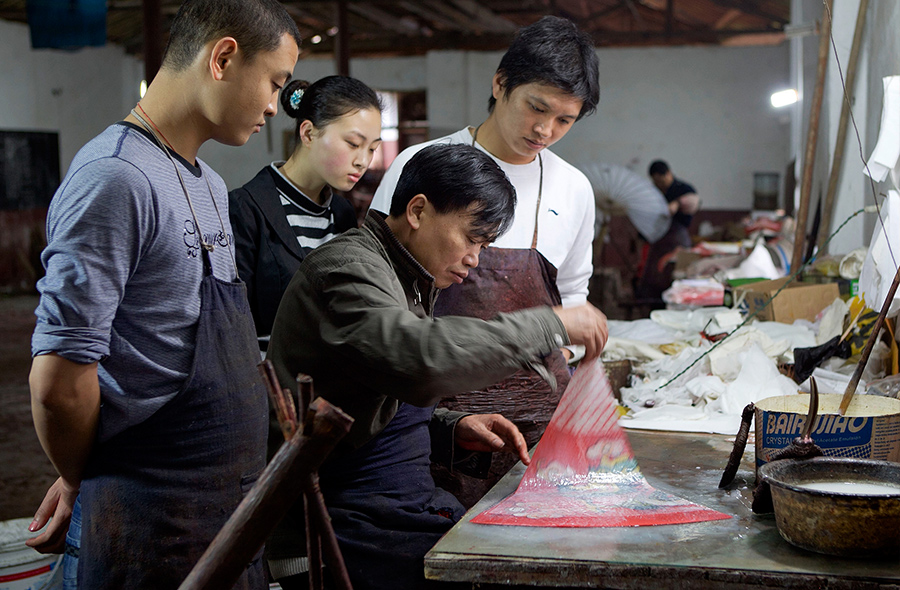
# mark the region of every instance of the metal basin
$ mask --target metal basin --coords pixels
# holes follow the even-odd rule
[[[880,557],[900,555],[900,464],[883,461],[822,457],[804,461],[784,460],[765,464],[759,468],[760,475],[771,487],[777,526],[782,537],[791,544],[818,553],[854,557]],[[820,491],[804,486],[825,481],[827,487],[848,489],[840,491]],[[895,492],[889,490],[884,494],[868,488],[872,486],[893,488]],[[847,493],[855,489],[863,493]]]

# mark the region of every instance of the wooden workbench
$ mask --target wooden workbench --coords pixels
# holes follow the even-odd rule
[[[717,435],[627,431],[642,472],[653,487],[733,516],[727,520],[677,525],[618,528],[559,528],[480,525],[468,522],[474,516],[514,492],[525,470],[520,462],[425,556],[425,572],[428,579],[462,583],[458,587],[498,588],[503,587],[601,588],[634,590],[743,589],[778,588],[843,590],[900,589],[900,557],[879,561],[851,560],[816,554],[793,547],[780,537],[773,516],[755,516],[751,511],[754,451],[750,442],[736,480],[728,490],[716,489],[732,445],[732,438]]]

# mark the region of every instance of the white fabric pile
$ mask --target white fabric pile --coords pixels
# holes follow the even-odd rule
[[[637,428],[734,434],[739,426],[741,412],[747,404],[767,397],[798,393],[798,385],[778,372],[777,363],[792,362],[793,348],[816,346],[816,332],[804,323],[789,325],[773,322],[759,322],[742,328],[695,364],[697,359],[714,345],[698,335],[702,331],[711,335],[731,330],[736,325],[733,311],[725,308],[705,308],[697,311],[655,311],[650,319],[633,322],[610,322],[610,341],[604,358],[641,358],[645,360],[641,367],[644,379],[633,377],[631,387],[621,388],[622,402],[632,411],[620,421],[624,427]]]

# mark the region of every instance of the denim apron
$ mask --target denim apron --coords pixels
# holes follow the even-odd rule
[[[556,284],[557,268],[537,250],[538,229],[537,216],[540,209],[543,174],[542,160],[540,155],[541,173],[533,239],[530,248],[487,248],[480,254],[478,266],[469,270],[466,280],[441,291],[435,306],[434,317],[453,315],[492,319],[496,314],[535,307],[561,305],[561,298]],[[570,378],[565,358],[558,349],[543,361],[558,383],[555,391],[534,371],[521,371],[483,390],[467,392],[443,399],[439,405],[453,410],[476,413],[499,413],[516,424],[530,447],[538,443]],[[437,484],[455,495],[466,508],[472,507],[519,460],[511,454],[494,453],[488,479],[480,479],[457,473],[452,474],[444,466],[434,465],[433,472]],[[477,128],[473,137],[473,146],[477,137]]]
[[[202,250],[204,274],[200,287],[201,306],[192,367],[184,387],[173,399],[147,420],[98,445],[88,465],[80,493],[83,532],[78,567],[78,587],[85,589],[173,589],[179,586],[264,468],[268,416],[266,395],[255,367],[258,352],[254,327],[243,282],[225,282],[213,276],[208,251]],[[234,587],[241,589],[266,589],[260,551]]]
[[[430,473],[430,442],[429,423],[435,406],[421,408],[401,402],[395,415],[382,432],[360,448],[334,461],[326,461],[319,470],[321,488],[354,590],[412,590],[421,588],[424,583],[424,555],[463,515],[464,509],[453,496],[435,485]]]

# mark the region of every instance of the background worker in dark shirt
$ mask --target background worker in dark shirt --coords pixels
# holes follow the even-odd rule
[[[649,166],[649,174],[653,182],[660,190],[667,200],[672,221],[670,228],[662,238],[650,246],[643,272],[636,293],[638,299],[661,301],[662,292],[671,285],[672,279],[671,275],[672,269],[668,264],[671,255],[679,248],[688,248],[692,246],[689,230],[693,216],[699,209],[700,200],[693,186],[676,178],[665,161],[657,160]]]
[[[672,229],[679,232],[679,245],[689,248],[691,243],[688,231],[694,214],[699,210],[699,199],[693,186],[674,177],[673,173],[666,162],[661,160],[656,160],[650,165],[649,174],[653,182],[664,195],[669,205],[669,211],[673,218]]]

